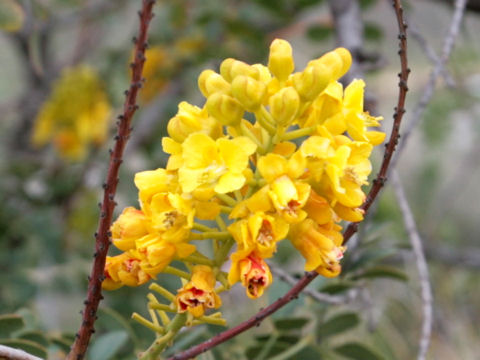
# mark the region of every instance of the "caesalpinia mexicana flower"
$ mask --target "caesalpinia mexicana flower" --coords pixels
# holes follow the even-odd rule
[[[203,265],[198,265],[193,267],[191,280],[178,290],[175,300],[178,312],[182,313],[187,311],[195,317],[199,317],[204,315],[206,309],[218,309],[221,305],[221,300],[214,290],[216,279],[212,269],[210,267]]]
[[[305,270],[313,270],[327,277],[337,276],[341,270],[340,262],[346,249],[342,244],[341,221],[362,221],[364,212],[360,209],[365,197],[362,187],[367,184],[372,167],[369,158],[374,146],[383,141],[384,134],[368,128],[379,126],[380,117],[374,117],[363,111],[363,80],[355,80],[344,89],[338,80],[348,69],[351,63],[350,52],[340,47],[309,63],[303,71],[295,72],[291,46],[286,41],[277,39],[271,45],[268,66],[227,59],[222,62],[218,73],[209,69],[200,73],[198,85],[206,100],[202,108],[181,101],[178,111],[167,126],[169,136],[162,140],[164,151],[170,155],[166,169],[139,172],[134,180],[139,190],[140,210],[128,207],[112,226],[113,243],[124,253],[107,261],[105,287],[114,288],[123,285],[139,285],[158,275],[174,260],[183,261],[191,273],[191,280],[178,291],[174,306],[178,312],[187,312],[197,318],[202,317],[206,309],[220,307],[220,300],[213,287],[218,279],[222,291],[239,281],[245,288],[247,296],[252,299],[260,297],[273,281],[266,259],[274,257],[279,242],[288,239],[306,260]],[[196,241],[212,241],[213,253],[209,256],[196,249]],[[230,257],[228,273],[219,270]]]

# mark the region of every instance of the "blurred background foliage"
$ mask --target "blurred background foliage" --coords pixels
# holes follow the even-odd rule
[[[139,1],[69,0],[1,0],[0,5],[0,147],[0,314],[0,344],[21,347],[39,356],[60,360],[65,355],[79,322],[93,250],[98,207],[114,126],[114,114],[120,114],[124,90],[128,87],[132,34],[136,32]],[[480,113],[480,43],[476,40],[480,25],[475,0],[470,2],[454,52],[437,91],[402,156],[398,168],[424,242],[434,295],[434,323],[429,359],[476,359],[480,350],[480,307],[478,228],[480,209],[478,204]],[[342,275],[336,279],[317,279],[309,288],[335,297],[340,304],[330,305],[304,294],[256,328],[197,358],[202,359],[414,359],[420,338],[421,304],[418,276],[401,213],[389,185],[349,246]],[[217,69],[221,60],[230,56],[250,63],[264,62],[270,41],[278,36],[292,42],[298,69],[310,59],[335,47],[338,34],[327,0],[257,0],[158,1],[152,25],[145,73],[146,81],[120,178],[117,212],[137,202],[132,176],[138,171],[164,166],[166,158],[160,146],[167,120],[174,115],[181,99],[202,106],[195,79],[204,68]],[[102,92],[110,110],[108,132],[97,141],[87,140],[96,127],[87,126],[86,135],[64,146],[82,146],[83,155],[71,158],[58,143],[64,141],[53,129],[45,146],[35,146],[31,140],[42,109],[53,101],[56,85],[66,71],[80,65],[90,68],[97,78],[94,91]],[[371,113],[384,115],[388,131],[396,101],[398,63],[395,18],[387,1],[362,0],[360,24],[363,28],[363,49],[356,57],[366,78]],[[145,314],[147,287],[106,292],[89,355],[89,359],[129,359],[152,341],[152,334],[129,318],[133,311]],[[452,11],[451,1],[407,1],[406,5],[407,20],[439,55]],[[223,297],[222,313],[233,326],[279,297],[291,286],[277,277],[267,295],[256,301],[247,300],[242,291],[235,288]],[[406,121],[421,95],[433,65],[426,55],[425,45],[409,37],[410,87]],[[168,354],[207,339],[223,329],[212,325],[185,330]],[[281,242],[276,268],[294,277],[302,275],[303,261]],[[79,117],[54,115],[53,127],[58,130],[67,121],[77,134]],[[180,286],[177,279],[163,274],[158,281],[173,291]],[[65,100],[77,104],[78,96],[73,85]]]

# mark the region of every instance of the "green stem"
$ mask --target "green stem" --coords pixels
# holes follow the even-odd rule
[[[211,266],[215,266],[215,262],[214,261],[209,259],[203,255],[202,255],[197,252],[198,253],[193,254],[181,259],[182,261],[187,262],[198,264],[206,265]]]
[[[202,224],[194,222],[192,228],[195,230],[206,232],[210,232],[215,231],[217,230],[214,228],[212,228]]]
[[[222,231],[227,231],[227,227],[222,217],[220,215],[218,216],[217,216],[215,220],[216,220],[217,224]]]
[[[226,320],[222,318],[218,318],[206,316],[203,316],[192,322],[193,325],[198,325],[206,323],[216,325],[222,326],[226,326]]]
[[[144,353],[140,355],[139,360],[154,360],[158,359],[160,354],[167,345],[184,325],[187,319],[186,314],[177,314],[172,320],[167,327],[167,333],[163,336],[155,340],[151,345]]]
[[[174,275],[184,279],[189,280],[191,279],[191,275],[188,273],[171,266],[167,266],[162,272],[168,274]]]
[[[246,125],[242,122],[240,126],[241,131],[242,135],[243,135],[247,137],[254,142],[257,146],[258,152],[262,153],[263,155],[265,152],[265,148],[264,148],[262,143],[261,142],[252,132]]]
[[[229,196],[225,194],[217,194],[216,196],[222,201],[226,204],[232,207],[234,207],[235,206],[237,202],[232,198]]]
[[[225,239],[231,236],[229,232],[227,231],[219,232],[221,231],[212,231],[214,232],[195,233],[191,233],[190,236],[190,240],[198,240],[217,239]]]
[[[233,208],[228,206],[220,206],[220,208],[221,212],[225,213],[230,214]]]
[[[158,303],[150,302],[148,305],[150,309],[159,310],[166,312],[175,313],[178,311],[169,305]]]
[[[137,313],[135,311],[132,315],[132,319],[136,321],[146,327],[152,330],[157,333],[163,334],[165,331],[165,329],[160,326],[154,324],[146,319]]]
[[[235,242],[233,238],[230,238],[224,243],[222,247],[220,247],[215,255],[215,262],[218,267],[220,267],[226,260],[228,256],[228,254],[231,248]]]
[[[274,125],[270,123],[269,118],[271,117],[268,111],[262,106],[259,110],[255,112],[255,117],[262,128],[263,127],[270,135],[274,135],[276,130]]]
[[[305,136],[311,135],[315,131],[317,127],[315,126],[311,126],[313,127],[304,128],[295,130],[288,132],[287,132],[282,136],[282,140],[291,140]]]
[[[149,289],[158,293],[162,296],[167,300],[173,303],[174,301],[175,303],[175,295],[174,295],[166,289],[156,283],[152,283],[149,287]]]

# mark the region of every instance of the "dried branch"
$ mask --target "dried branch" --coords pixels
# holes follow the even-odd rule
[[[400,125],[405,111],[405,104],[406,94],[408,90],[407,83],[410,70],[407,63],[407,35],[406,31],[407,27],[403,17],[403,10],[399,0],[394,0],[393,4],[398,23],[399,33],[398,37],[399,41],[399,49],[398,53],[400,58],[401,70],[399,74],[399,91],[397,103],[393,117],[394,121],[388,143],[385,144],[385,150],[380,170],[376,177],[364,203],[361,208],[367,213],[370,207],[383,187],[387,179],[387,174],[390,163],[398,142]],[[358,229],[358,223],[350,223],[344,234],[344,245],[351,237]]]
[[[422,245],[422,240],[417,229],[415,221],[397,172],[393,170],[391,179],[395,192],[398,204],[402,213],[405,227],[414,253],[416,266],[419,276],[421,291],[423,318],[419,348],[417,359],[424,360],[428,351],[431,336],[433,319],[433,311],[432,307],[433,299],[428,267]]]
[[[122,161],[125,146],[130,135],[131,129],[130,125],[133,116],[138,107],[136,103],[137,94],[143,83],[142,74],[145,58],[144,54],[147,47],[147,31],[153,15],[152,11],[155,0],[143,0],[142,9],[139,13],[140,20],[138,37],[135,41],[135,58],[131,65],[132,73],[130,88],[126,92],[123,114],[119,116],[114,148],[111,152],[107,177],[104,187],[104,193],[97,233],[95,235],[96,241],[94,259],[89,280],[87,298],[84,303],[85,307],[82,314],[82,323],[67,359],[72,360],[82,359],[85,355],[91,335],[94,331],[94,324],[99,303],[103,297],[101,293],[101,284],[104,278],[104,270],[106,258],[110,242],[110,234],[109,229],[111,224],[115,203],[114,198],[118,181],[119,168]]]
[[[440,77],[445,66],[448,61],[457,37],[460,27],[461,22],[463,18],[465,7],[467,0],[455,0],[455,10],[446,36],[443,45],[442,53],[430,75],[429,79],[422,92],[422,97],[412,112],[411,118],[399,144],[397,153],[392,162],[392,168],[395,167],[402,152],[405,147],[408,140],[414,129],[419,123],[433,95],[438,78]]]
[[[379,174],[378,174],[364,204],[363,209],[367,212],[373,201],[384,184],[391,157],[395,149],[398,140],[399,126],[404,113],[405,98],[407,90],[407,82],[409,71],[407,64],[407,44],[406,25],[403,18],[403,11],[400,0],[392,0],[399,28],[399,37],[400,45],[399,53],[401,66],[398,101],[394,116],[394,125],[390,137],[389,142],[386,146],[384,158]],[[304,290],[319,274],[314,271],[306,273],[288,292],[273,303],[260,311],[255,315],[236,326],[223,332],[212,338],[168,359],[171,360],[183,360],[192,358],[214,347],[259,324],[264,319],[278,310],[282,307],[298,297],[300,292]],[[344,243],[357,231],[357,224],[351,224],[344,234]]]
[[[0,345],[0,359],[9,360],[42,360],[41,358],[37,357],[26,352],[25,351],[9,347],[2,345]]]

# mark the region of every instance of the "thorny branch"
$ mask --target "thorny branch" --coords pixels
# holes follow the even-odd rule
[[[143,0],[142,9],[139,13],[140,20],[138,36],[135,40],[135,58],[131,65],[132,73],[130,88],[125,92],[126,96],[124,104],[123,115],[120,115],[117,125],[117,133],[114,147],[110,154],[110,159],[107,177],[104,187],[104,193],[97,233],[95,235],[96,243],[94,257],[94,261],[89,279],[87,298],[84,302],[85,306],[82,314],[82,323],[70,352],[67,357],[68,360],[79,360],[84,358],[91,335],[94,331],[94,324],[99,303],[103,297],[101,293],[101,284],[104,278],[104,270],[106,258],[110,242],[110,235],[109,230],[115,205],[114,198],[118,181],[118,174],[125,147],[131,132],[131,120],[138,107],[136,103],[137,94],[143,83],[142,73],[145,60],[144,52],[147,47],[147,31],[153,15],[152,11],[155,0]]]
[[[429,271],[422,244],[422,240],[420,236],[411,210],[406,197],[404,190],[397,172],[393,170],[391,179],[397,200],[399,206],[403,217],[405,227],[414,253],[416,266],[419,276],[421,291],[423,318],[419,348],[417,359],[424,360],[428,351],[431,336],[433,319],[433,311],[432,307],[433,299],[431,285],[429,278]]]
[[[407,26],[404,21],[403,12],[400,0],[393,0],[392,2],[397,20],[399,31],[399,54],[401,65],[398,100],[394,116],[394,124],[386,148],[381,168],[367,197],[366,201],[362,207],[366,213],[385,183],[387,171],[398,141],[399,133],[399,128],[404,112],[406,94],[408,89],[407,84],[408,75],[410,71],[407,64],[407,37],[406,30]],[[299,294],[319,275],[314,271],[306,273],[288,292],[273,303],[260,311],[255,315],[238,325],[219,334],[212,338],[168,359],[170,360],[183,360],[192,358],[222,343],[260,323],[267,317],[291,301],[298,298]],[[357,230],[357,224],[350,224],[344,234],[344,244]]]
[[[407,63],[407,25],[404,20],[403,11],[399,0],[394,0],[393,4],[397,18],[399,33],[398,37],[399,41],[399,48],[398,52],[401,64],[401,70],[399,74],[399,89],[397,105],[393,116],[394,121],[391,133],[388,141],[385,145],[385,150],[380,170],[376,177],[364,203],[361,207],[366,214],[380,191],[383,187],[387,179],[387,173],[400,136],[399,132],[402,119],[405,112],[405,104],[406,94],[408,90],[407,83],[410,70]],[[358,223],[350,223],[344,234],[344,245],[358,229]]]
[[[412,112],[411,119],[407,127],[402,135],[402,138],[399,144],[397,153],[392,162],[392,169],[395,167],[402,152],[411,134],[420,121],[434,93],[436,83],[444,70],[445,66],[448,61],[457,37],[463,17],[467,0],[455,0],[455,9],[449,28],[448,32],[444,40],[442,52],[434,68],[430,74],[429,79],[422,92],[422,97]]]

